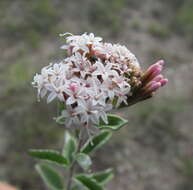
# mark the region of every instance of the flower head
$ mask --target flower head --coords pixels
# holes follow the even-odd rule
[[[67,127],[82,126],[87,126],[98,125],[101,119],[106,123],[108,123],[106,112],[110,110],[114,107],[118,107],[121,105],[131,105],[152,96],[155,91],[166,84],[167,80],[160,74],[163,68],[164,62],[160,61],[148,68],[147,71],[143,72],[137,59],[126,47],[118,44],[103,43],[101,37],[95,37],[93,33],[89,34],[85,33],[81,35],[71,35],[66,38],[66,45],[61,47],[66,50],[68,56],[58,63],[51,64],[43,68],[40,74],[36,74],[32,83],[34,87],[38,89],[38,97],[42,98],[47,95],[47,101],[48,103],[57,98],[61,103],[65,105],[66,110],[62,111],[62,116],[66,118],[65,123]]]

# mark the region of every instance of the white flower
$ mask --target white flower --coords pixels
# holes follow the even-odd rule
[[[38,89],[38,100],[40,96],[43,97],[45,96],[47,92],[46,89],[43,89],[44,81],[42,75],[36,74],[33,79],[32,85],[36,88]]]
[[[123,101],[127,106],[127,95],[129,94],[130,88],[124,88],[118,91],[116,91],[116,96],[118,97],[116,107],[117,109]]]
[[[87,124],[90,122],[95,124],[98,125],[99,123],[99,113],[98,115],[99,111],[98,111],[99,109],[100,108],[95,105],[93,105],[92,100],[89,99],[88,101],[81,101],[79,105],[80,106],[82,110],[81,117],[81,122]]]
[[[105,65],[98,61],[95,63],[95,65],[97,68],[98,69],[91,74],[94,75],[101,75],[102,79],[105,80],[109,78],[109,76],[116,76],[119,74],[114,70],[112,69],[112,65],[113,67],[112,63],[109,62]]]
[[[68,105],[71,105],[75,103],[79,100],[81,100],[84,96],[85,93],[84,90],[80,84],[76,83],[72,83],[68,85],[64,88],[64,92],[69,96],[66,101],[67,106]]]
[[[122,76],[116,76],[112,78],[112,81],[120,88],[129,87],[130,90],[130,84],[127,82],[126,82],[124,77]]]
[[[88,36],[85,32],[82,36],[86,39],[88,45],[89,44],[93,44],[91,45],[98,44],[101,40],[102,42],[102,38],[100,37],[95,37],[93,33],[88,34]]]
[[[66,118],[65,119],[65,125],[68,127],[75,127],[76,125],[80,125],[80,121],[78,117],[78,114],[77,109],[73,109],[71,106],[67,106],[67,109],[62,111],[62,117]]]
[[[93,33],[92,33],[88,35],[85,33],[82,35],[78,35],[68,36],[66,39],[66,43],[67,41],[68,46],[62,46],[62,49],[69,49],[67,48],[72,47],[72,52],[74,53],[78,51],[79,50],[81,50],[87,53],[89,52],[89,45],[99,44],[98,43],[103,39],[100,37],[95,37]]]
[[[108,124],[108,120],[106,112],[111,110],[112,108],[112,104],[106,104],[105,107],[100,107],[99,112],[100,113],[98,113],[100,118],[107,124]]]
[[[76,52],[72,57],[71,61],[72,61],[75,67],[73,68],[72,69],[73,72],[80,72],[82,78],[84,78],[86,75],[87,74],[89,73],[89,68],[90,70],[91,65],[87,58],[86,59],[85,55],[82,55],[78,52]]]
[[[55,99],[56,98],[57,98],[61,101],[64,102],[64,98],[63,94],[64,90],[64,86],[63,85],[61,86],[56,87],[53,83],[52,85],[47,86],[47,88],[50,92],[50,93],[47,98],[47,103],[49,103]]]

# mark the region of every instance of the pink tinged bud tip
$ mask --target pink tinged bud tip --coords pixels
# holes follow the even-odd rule
[[[162,87],[168,83],[168,79],[162,79],[160,82]]]
[[[161,66],[165,65],[165,64],[164,60],[160,60],[155,64],[157,64]]]

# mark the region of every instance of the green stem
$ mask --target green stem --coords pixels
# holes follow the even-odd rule
[[[68,179],[67,190],[71,190],[72,181],[73,173],[74,175],[75,165],[75,161],[70,168],[69,177]]]
[[[75,159],[72,163],[71,168],[70,166],[68,181],[67,186],[67,190],[71,190],[72,182],[73,175],[75,171],[76,163]],[[78,137],[78,145],[77,152],[75,153],[79,153],[81,149],[83,139],[82,138],[82,132],[81,129]]]

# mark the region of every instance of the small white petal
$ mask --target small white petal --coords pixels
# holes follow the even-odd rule
[[[40,93],[41,98],[42,98],[46,95],[47,91],[45,88],[43,88]]]
[[[50,93],[47,98],[47,103],[49,103],[55,99],[57,95],[56,94],[54,91]]]
[[[70,105],[76,102],[76,100],[74,98],[70,97],[69,96],[66,102],[67,105]]]
[[[102,120],[106,123],[104,124],[108,124],[108,119],[106,114],[105,113],[104,111],[101,115]]]

